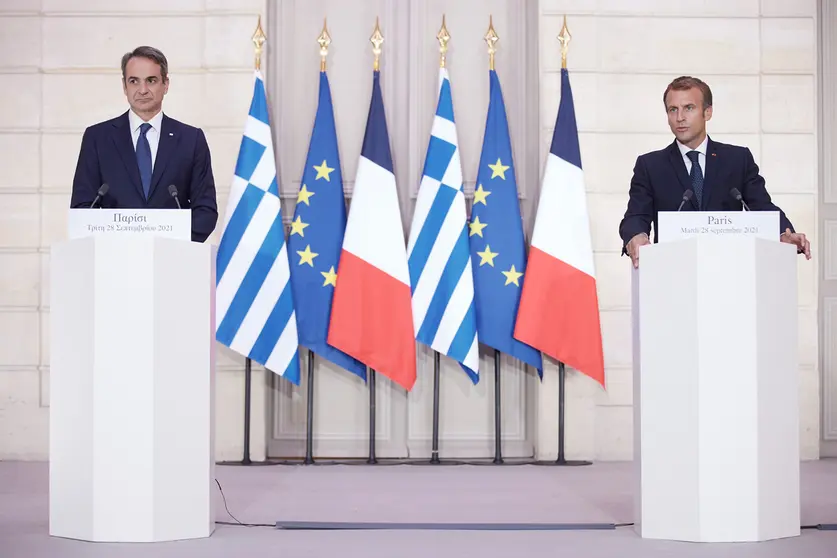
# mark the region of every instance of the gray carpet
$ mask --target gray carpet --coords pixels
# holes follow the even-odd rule
[[[273,523],[279,521],[393,522],[620,523],[632,522],[631,468],[629,463],[599,463],[584,468],[463,466],[269,466],[249,467],[219,466],[216,471],[231,513],[243,523]],[[46,463],[0,462],[0,554],[2,558],[160,557],[199,556],[206,558],[229,556],[299,556],[307,558],[346,556],[380,557],[459,556],[469,554],[481,556],[554,555],[593,557],[756,557],[832,557],[837,555],[837,532],[806,531],[798,538],[755,544],[712,545],[641,540],[629,526],[607,531],[502,532],[468,531],[285,531],[262,527],[220,526],[209,540],[133,545],[95,544],[53,538],[48,535],[48,467]],[[802,463],[802,524],[837,523],[837,460]],[[228,516],[218,493],[218,520],[235,522]]]

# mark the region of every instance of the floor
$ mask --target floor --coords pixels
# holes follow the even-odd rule
[[[536,466],[408,465],[383,466],[349,465],[291,466],[218,466],[216,472],[228,509],[239,522],[269,524],[299,521],[442,523],[628,523],[632,521],[631,463],[597,463],[588,467],[566,468]],[[255,555],[311,558],[361,555],[365,558],[478,555],[482,558],[539,555],[585,557],[707,557],[812,558],[837,556],[837,531],[804,530],[801,537],[757,544],[701,544],[643,540],[628,525],[606,530],[537,531],[399,530],[280,530],[275,528],[219,525],[211,538],[205,540],[135,545],[91,543],[53,538],[48,535],[48,464],[42,463],[0,462],[0,558],[160,557],[200,556],[206,558]],[[837,523],[837,459],[802,463],[802,525]],[[219,491],[218,520],[236,523],[227,513]]]

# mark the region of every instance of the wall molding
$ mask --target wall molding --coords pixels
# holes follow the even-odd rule
[[[817,117],[818,167],[819,174],[818,233],[821,254],[818,258],[818,278],[819,366],[821,377],[821,455],[835,455],[837,448],[837,354],[834,337],[837,332],[837,299],[835,289],[837,285],[837,273],[834,268],[837,264],[837,248],[827,239],[837,236],[835,228],[837,213],[837,167],[832,160],[837,146],[837,111],[834,106],[837,101],[837,76],[833,70],[837,60],[837,5],[831,0],[819,0],[817,13],[818,51],[817,77],[818,81]]]

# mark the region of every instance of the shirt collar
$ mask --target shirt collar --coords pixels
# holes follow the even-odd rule
[[[700,145],[694,149],[694,151],[697,151],[703,155],[706,156],[708,145],[708,134],[704,138],[704,139]],[[688,152],[693,151],[692,149],[683,144],[678,140],[676,140],[677,145],[681,153],[681,155],[685,157]]]
[[[138,129],[145,121],[140,117],[131,109],[128,112],[130,126],[131,132],[137,131]],[[147,121],[152,127],[155,130],[160,133],[163,114],[161,110],[153,117]]]

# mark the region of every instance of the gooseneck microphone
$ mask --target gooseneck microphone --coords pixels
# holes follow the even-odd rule
[[[730,193],[733,197],[733,198],[742,203],[744,210],[750,211],[750,210],[743,198],[740,192],[737,188],[733,187],[730,191]]]
[[[89,208],[93,208],[99,200],[105,196],[110,186],[106,183],[103,183],[97,192],[97,194],[93,201],[89,207]]]
[[[684,192],[680,205],[677,210],[679,212],[685,204],[686,203],[693,197],[693,191],[690,189],[688,189]]]
[[[175,200],[176,203],[178,207],[178,209],[182,209],[181,205],[179,201],[177,187],[173,184],[168,185],[168,190],[170,194]]]

